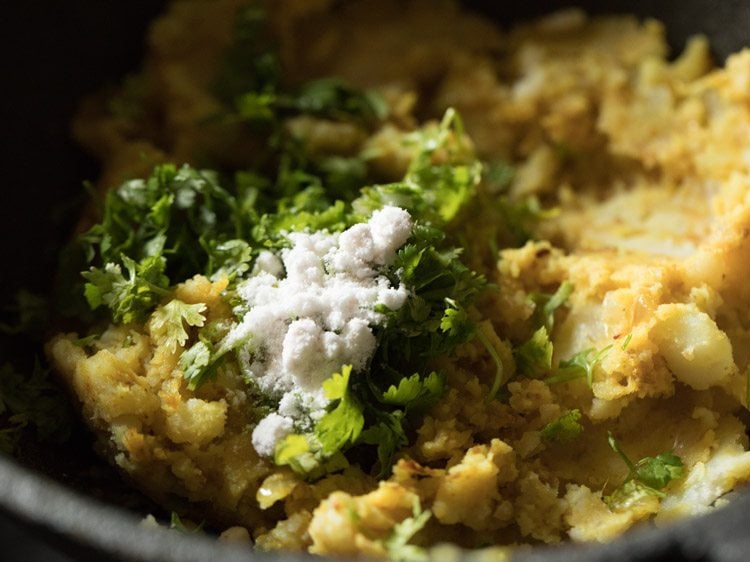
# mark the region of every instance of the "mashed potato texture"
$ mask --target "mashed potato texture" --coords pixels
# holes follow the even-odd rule
[[[747,372],[750,356],[750,51],[739,52],[715,69],[705,37],[694,37],[672,61],[660,22],[626,16],[590,17],[578,10],[563,11],[505,31],[450,2],[355,1],[338,5],[324,0],[272,2],[273,21],[289,82],[331,75],[382,92],[389,104],[389,119],[372,134],[358,126],[309,117],[289,119],[285,127],[312,151],[328,154],[368,154],[369,164],[384,178],[401,178],[411,156],[407,135],[416,127],[455,107],[480,158],[488,162],[504,162],[516,169],[507,188],[511,202],[533,196],[550,210],[523,245],[502,247],[495,256],[485,246],[497,230],[497,213],[479,209],[460,226],[474,264],[494,285],[476,305],[481,335],[438,362],[448,385],[444,396],[424,417],[411,446],[400,451],[389,477],[380,480],[355,465],[311,483],[255,453],[251,434],[259,420],[239,370],[229,366],[196,390],[189,390],[178,362],[179,351],[161,340],[152,323],[111,326],[92,343],[80,346],[77,334],[59,334],[46,347],[54,365],[80,402],[82,415],[97,436],[99,449],[135,484],[164,505],[220,528],[244,526],[260,549],[304,550],[321,555],[395,557],[394,538],[418,505],[432,514],[410,543],[427,547],[448,541],[466,547],[609,540],[642,521],[664,524],[677,517],[711,511],[723,495],[750,481],[746,407]],[[208,157],[239,164],[251,150],[238,135],[207,122],[218,106],[210,87],[230,35],[239,0],[176,1],[151,29],[148,56],[140,79],[145,110],[138,117],[114,115],[99,96],[87,100],[74,126],[77,137],[103,161],[102,187],[148,171],[155,162],[200,162]],[[566,281],[574,288],[555,316],[551,336],[555,365],[585,350],[602,351],[591,370],[591,384],[580,378],[553,384],[521,370],[514,351],[533,335],[538,293],[552,294]],[[607,499],[628,476],[628,468],[608,444],[608,431],[633,461],[671,451],[680,457],[685,471],[662,491],[615,504]],[[205,306],[206,321],[229,319],[232,307],[221,298],[227,282],[199,276],[179,284],[172,298]],[[562,443],[546,437],[545,428],[573,410],[580,411],[581,434]],[[499,400],[488,400],[498,360],[508,381]]]

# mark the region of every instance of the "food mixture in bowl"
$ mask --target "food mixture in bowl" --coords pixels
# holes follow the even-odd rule
[[[468,547],[607,540],[644,521],[664,522],[712,510],[750,477],[746,415],[750,342],[750,141],[750,50],[738,53],[714,69],[705,37],[693,37],[678,56],[670,60],[662,24],[628,16],[592,17],[571,9],[505,31],[450,2],[292,1],[260,3],[191,0],[176,2],[152,26],[144,68],[113,91],[86,100],[74,124],[75,135],[102,163],[98,202],[83,217],[77,244],[84,274],[73,281],[82,302],[79,331],[58,334],[45,347],[55,370],[76,396],[100,450],[131,482],[168,509],[266,549],[300,550],[323,555],[421,559],[427,547],[446,542]]]

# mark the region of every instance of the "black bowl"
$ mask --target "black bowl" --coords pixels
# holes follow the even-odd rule
[[[143,52],[143,36],[147,23],[164,7],[162,1],[74,0],[63,2],[29,0],[4,5],[0,36],[5,43],[2,74],[6,76],[1,109],[5,140],[2,153],[5,196],[0,223],[0,309],[7,310],[16,291],[23,287],[42,293],[50,289],[57,253],[72,229],[76,206],[83,201],[82,180],[96,178],[98,166],[71,143],[68,126],[80,98],[136,68]],[[255,559],[280,562],[310,558],[303,555],[253,553],[199,536],[149,530],[139,525],[140,515],[121,506],[116,494],[98,494],[104,501],[87,492],[88,465],[98,463],[89,452],[90,440],[82,430],[72,446],[59,450],[34,449],[20,462],[0,455],[0,538],[4,538],[1,560],[159,560],[190,561]],[[666,560],[737,561],[750,559],[750,533],[745,518],[750,509],[750,494],[739,494],[726,508],[661,529],[647,528],[633,531],[610,544],[519,550],[513,560],[524,561]],[[597,1],[531,0],[521,3],[468,0],[464,3],[505,25],[564,6],[577,5],[591,12],[627,12],[659,18],[666,24],[669,42],[678,52],[689,35],[699,32],[708,34],[718,61],[750,43],[750,2],[743,0],[630,0]],[[13,352],[34,353],[22,342],[5,338],[0,344],[0,352],[6,357]]]

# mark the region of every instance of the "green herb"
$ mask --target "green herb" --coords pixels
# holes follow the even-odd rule
[[[179,362],[179,366],[183,371],[183,375],[188,384],[189,390],[194,390],[199,386],[212,377],[227,355],[233,349],[222,346],[216,346],[206,339],[201,339],[181,354]]]
[[[330,379],[324,381],[323,386],[324,395],[328,400],[333,400],[334,408],[323,416],[321,420],[316,424],[315,435],[322,448],[323,454],[328,455],[356,442],[364,426],[364,420],[363,407],[349,387],[349,380],[352,369],[351,365],[346,365],[341,368],[341,373],[334,373]]]
[[[514,349],[514,356],[519,372],[529,376],[537,376],[541,374],[550,372],[552,367],[553,345],[549,338],[547,328],[543,326],[536,331],[528,341]]]
[[[522,199],[512,199],[506,196],[502,196],[496,199],[496,205],[502,219],[502,223],[513,239],[516,245],[520,245],[531,239],[534,227],[542,220],[554,217],[557,213],[557,209],[543,209],[537,197],[533,196]]]
[[[670,452],[660,454],[655,457],[645,457],[634,464],[621,449],[618,443],[612,434],[608,431],[608,441],[610,446],[620,457],[628,467],[628,474],[623,483],[609,496],[604,499],[611,508],[624,508],[636,502],[645,496],[656,496],[662,499],[665,495],[663,491],[673,480],[680,478],[684,475],[684,466],[680,457]]]
[[[633,335],[632,333],[629,333],[623,342],[621,346],[621,350],[625,351],[628,347],[632,339]]]
[[[49,370],[43,368],[37,360],[30,375],[21,374],[11,364],[7,363],[0,367],[0,450],[13,453],[25,428],[32,430],[40,440],[62,443],[69,437],[72,424],[72,417],[69,404],[61,390],[51,381]]]
[[[542,429],[541,434],[542,438],[548,442],[565,443],[575,439],[583,432],[583,427],[579,421],[582,415],[579,409],[574,409],[567,412],[557,419],[549,423]]]
[[[428,560],[428,555],[424,548],[409,544],[409,543],[418,532],[422,530],[431,516],[430,510],[422,510],[419,498],[415,498],[413,506],[412,516],[395,525],[389,537],[382,542],[390,559],[402,562],[423,562]]]
[[[485,347],[493,360],[495,364],[496,370],[492,386],[486,399],[488,402],[494,400],[503,384],[506,382],[504,375],[504,366],[495,348],[484,333],[480,329],[477,334],[480,341]]]
[[[535,302],[538,322],[547,329],[548,333],[552,332],[554,325],[554,314],[557,309],[564,305],[574,288],[573,284],[566,279],[558,288],[554,294],[536,293],[530,295],[531,301]]]
[[[82,274],[87,281],[84,288],[85,296],[92,310],[104,305],[110,309],[114,321],[127,324],[144,318],[163,297],[169,294],[168,287],[168,280],[163,273],[166,263],[161,256],[146,257],[139,264],[126,256],[121,256],[128,275],[123,274],[120,264],[108,263],[102,268],[92,268]]]
[[[191,523],[187,524],[183,522],[183,521],[180,517],[176,512],[172,511],[170,518],[170,523],[169,528],[184,534],[190,534],[197,533],[201,532],[204,526],[205,522],[201,522],[200,524],[196,525]]]
[[[559,366],[555,369],[554,374],[544,379],[544,382],[550,385],[567,382],[581,378],[585,378],[590,387],[593,383],[593,375],[595,367],[606,357],[612,347],[611,344],[599,350],[591,348],[582,351],[567,360],[560,361]]]
[[[175,298],[165,305],[157,309],[152,316],[150,323],[151,335],[173,351],[179,347],[183,347],[189,337],[184,325],[196,327],[203,326],[206,318],[202,313],[206,310],[206,305],[201,303],[193,304],[187,304]]]

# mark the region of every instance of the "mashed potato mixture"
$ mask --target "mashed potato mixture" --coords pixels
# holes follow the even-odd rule
[[[714,69],[705,37],[693,37],[676,58],[670,58],[661,23],[627,16],[593,17],[571,9],[505,31],[450,2],[284,1],[261,6],[236,0],[176,1],[151,28],[146,64],[117,90],[86,100],[75,123],[75,134],[102,162],[101,192],[110,189],[103,216],[92,210],[81,227],[89,252],[82,290],[100,318],[77,333],[59,333],[46,347],[55,368],[74,393],[103,453],[131,482],[167,508],[235,536],[250,536],[258,549],[300,550],[323,555],[421,560],[427,548],[446,541],[465,547],[609,540],[641,522],[660,524],[720,507],[724,495],[750,480],[746,418],[750,338],[750,51],[742,51]]]

